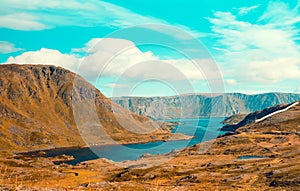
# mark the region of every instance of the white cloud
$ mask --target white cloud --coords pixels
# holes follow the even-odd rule
[[[63,67],[69,69],[76,72],[79,68],[79,73],[87,78],[96,78],[100,74],[106,76],[117,76],[122,74],[127,69],[136,64],[143,62],[154,60],[160,60],[150,52],[142,52],[135,46],[133,42],[127,40],[121,39],[114,39],[110,38],[104,39],[98,38],[96,39],[91,39],[84,48],[73,49],[74,53],[70,54],[64,54],[57,50],[43,48],[39,50],[35,51],[31,51],[25,52],[18,56],[14,57],[12,56],[8,58],[7,63],[32,64],[50,64]],[[79,52],[85,52],[86,55],[84,57],[80,57],[75,54]]]
[[[200,80],[204,79],[202,71],[195,66],[195,60],[180,59],[178,60],[152,60],[134,64],[126,66],[120,70],[118,70],[120,76],[127,78],[142,80],[153,79],[161,80],[166,81],[181,81]],[[113,64],[111,68],[113,71],[117,70],[118,66]],[[204,62],[209,63],[205,60],[201,60],[204,64]],[[210,77],[212,76],[207,76]]]
[[[237,85],[237,81],[233,79],[229,79],[225,81],[227,84],[228,85],[233,86]]]
[[[260,5],[253,5],[255,6],[245,7],[238,8],[239,12],[237,13],[240,15],[245,15],[254,10],[258,8]]]
[[[94,83],[98,77],[124,77],[127,79],[134,79],[143,80],[151,78],[166,80],[197,80],[217,78],[215,70],[213,68],[214,64],[212,60],[207,59],[197,60],[177,59],[179,60],[161,60],[150,52],[143,52],[135,46],[134,42],[122,39],[105,38],[103,39],[92,39],[87,43],[85,47],[79,49],[75,49],[72,51],[84,51],[88,54],[83,57],[73,54],[64,54],[57,50],[43,48],[37,51],[33,51],[25,52],[18,56],[9,58],[6,63],[35,64],[50,64],[64,67],[78,73]],[[199,64],[201,68],[198,68]]]
[[[282,58],[278,59],[269,61],[258,61],[250,62],[244,67],[245,73],[244,72],[244,77],[251,79],[256,79],[256,81],[265,82],[270,82],[275,83],[287,78],[297,79],[300,80],[300,58]]]
[[[103,85],[106,87],[113,88],[111,89],[116,88],[126,88],[130,87],[126,84],[120,84],[114,83],[111,83]]]
[[[102,1],[94,0],[83,2],[79,0],[71,0],[67,1],[55,0],[48,1],[34,0],[25,0],[21,1],[15,0],[2,0],[0,10],[0,27],[21,30],[41,30],[51,28],[58,26],[88,26],[88,27],[101,25],[102,26],[124,28],[144,24],[163,24],[172,25],[164,20],[148,16],[141,15],[119,6]],[[188,32],[194,36],[199,37],[204,35],[185,26],[175,24],[173,25]],[[171,33],[168,30],[166,34],[168,34],[180,39],[181,35],[176,37],[177,33]],[[157,29],[160,32],[165,32]]]
[[[133,42],[126,40],[122,39],[104,38],[97,38],[89,41],[86,46],[80,49],[73,49],[73,51],[86,51],[87,55],[83,59],[78,72],[82,74],[80,75],[87,76],[95,80],[99,75],[104,76],[117,76],[121,75],[129,68],[136,64],[152,60],[158,60],[158,58],[153,55],[152,52],[142,52],[137,48]]]
[[[208,59],[198,60],[176,59],[178,60],[162,60],[158,57],[153,55],[152,51],[143,52],[135,46],[134,42],[122,39],[105,38],[105,39],[97,38],[99,39],[91,39],[84,48],[78,49],[73,49],[73,51],[85,51],[89,54],[83,59],[79,72],[84,76],[88,76],[94,78],[94,79],[99,76],[119,76],[142,80],[145,79],[152,78],[170,80],[202,79],[204,78],[201,69],[197,68],[197,64],[202,66],[202,69],[206,71],[207,77],[215,77],[216,72],[209,68],[213,65],[213,61]]]
[[[8,28],[18,30],[40,30],[44,29],[49,28],[49,27],[42,23],[38,21],[38,17],[30,14],[24,13],[15,13],[11,14],[5,15],[0,15],[0,27],[3,28]]]
[[[269,83],[278,82],[289,79],[299,79],[300,69],[300,48],[296,41],[300,30],[294,25],[297,21],[291,19],[299,17],[298,11],[298,7],[291,9],[284,3],[280,3],[276,4],[271,2],[265,13],[260,17],[256,23],[253,23],[239,20],[236,16],[229,12],[215,12],[214,17],[208,20],[213,24],[212,28],[218,43],[215,48],[220,54],[216,58],[224,70],[225,76],[242,82],[262,82]]]
[[[77,68],[79,61],[80,63],[80,58],[78,58],[74,55],[66,54],[64,54],[57,50],[43,48],[37,51],[31,51],[25,52],[18,56],[14,57],[10,56],[6,62],[7,63],[30,64],[44,64],[60,66],[69,69],[73,71],[76,71],[76,66]]]
[[[267,22],[271,25],[279,27],[283,27],[294,28],[292,25],[300,22],[299,7],[299,2],[298,4],[295,8],[291,9],[288,5],[288,4],[284,2],[276,1],[273,2],[271,1],[268,6],[267,10],[259,19],[259,21],[261,21]]]
[[[25,49],[22,48],[16,48],[14,44],[6,41],[0,41],[0,54],[4,54],[20,51]]]
[[[167,25],[162,25],[148,24],[150,25],[146,25],[143,27],[157,31],[161,33],[169,35],[181,40],[188,40],[196,38],[199,38],[207,36],[207,34],[194,30],[191,29],[183,25],[175,25],[171,27]],[[187,33],[185,32],[183,31],[187,31]]]
[[[110,38],[94,38],[90,40],[81,48],[74,48],[73,47],[72,52],[81,52],[90,54],[90,55],[95,53],[98,52],[108,52],[111,54],[115,54],[121,51],[127,50],[127,49],[135,47],[135,45],[132,41],[124,39]],[[137,52],[142,52],[139,50],[137,50]]]
[[[264,25],[254,24],[247,22],[237,20],[235,16],[230,13],[216,12],[215,15],[216,17],[210,20],[213,25],[214,23],[213,30],[219,39],[219,42],[226,48],[223,48],[231,52],[241,52],[245,50],[258,50],[263,49],[267,52],[279,52],[286,51],[283,53],[298,53],[297,45],[292,38],[297,34],[292,30],[278,28],[268,25]],[[285,46],[285,49],[281,48]]]

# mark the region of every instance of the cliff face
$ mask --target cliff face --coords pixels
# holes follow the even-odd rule
[[[275,105],[285,103],[290,103],[300,99],[300,94],[280,93],[271,93],[252,95],[248,95],[237,93],[228,93],[226,94],[210,97],[203,95],[185,95],[170,97],[130,97],[112,98],[112,101],[133,112],[140,115],[156,118],[178,118],[180,117],[189,118],[217,116],[217,117],[224,116],[230,116],[234,114],[244,114],[252,112]]]
[[[96,88],[80,77],[76,78],[79,87],[73,88],[75,74],[69,71],[59,67],[40,65],[11,65],[0,65],[0,140],[1,150],[19,150],[49,148],[53,147],[84,146],[88,141],[88,144],[104,144],[116,142],[121,143],[140,142],[160,140],[165,136],[171,135],[169,130],[160,128],[157,124],[148,118],[136,115],[125,109],[118,106],[102,95]],[[78,130],[73,113],[74,104],[85,104],[90,97],[95,106],[96,116],[103,126],[106,136],[100,131],[100,127],[88,126],[89,120],[86,112],[80,116],[83,118],[79,120],[83,126]],[[118,112],[118,117],[133,129],[137,129],[141,131],[152,131],[147,135],[136,133],[124,128],[113,112],[112,108]],[[89,111],[86,107],[81,111]],[[81,135],[86,136],[84,141]]]

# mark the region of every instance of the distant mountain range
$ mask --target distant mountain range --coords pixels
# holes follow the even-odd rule
[[[111,98],[111,100],[137,114],[157,119],[179,118],[214,117],[230,116],[234,114],[245,114],[266,108],[278,104],[289,103],[300,100],[300,94],[290,93],[267,93],[263,94],[249,95],[238,93],[228,93],[224,94],[220,94],[209,96],[206,94],[194,94],[177,96],[163,97],[131,97]]]
[[[84,146],[87,144],[99,144],[130,143],[162,140],[171,135],[170,130],[165,127],[161,128],[157,123],[146,117],[139,116],[113,103],[98,90],[82,78],[78,76],[76,79],[78,86],[74,87],[75,74],[65,69],[59,67],[43,65],[20,65],[11,64],[7,65],[0,65],[0,150],[18,150],[37,149],[59,147]],[[131,129],[151,132],[147,134],[133,132],[123,126],[128,125]],[[92,117],[96,118],[101,122],[101,127],[89,121],[96,121]],[[96,116],[91,115],[92,107],[90,106],[94,104]],[[74,111],[74,106],[82,106],[78,111]],[[112,109],[118,114],[118,120],[115,114]],[[77,118],[77,122],[74,118],[74,113]],[[82,135],[86,137],[84,141]],[[82,126],[78,129],[79,124]]]

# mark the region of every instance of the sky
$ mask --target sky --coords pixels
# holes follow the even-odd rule
[[[188,0],[184,1],[176,0],[122,0],[107,0],[103,1],[95,0],[86,1],[80,0],[0,0],[0,64],[12,63],[25,64],[50,64],[63,67],[77,73],[93,84],[105,95],[109,97],[130,96],[164,96],[191,93],[237,92],[249,94],[272,92],[283,92],[300,93],[300,88],[300,15],[299,11],[300,1],[294,0],[285,1],[237,0],[220,1],[216,0]]]

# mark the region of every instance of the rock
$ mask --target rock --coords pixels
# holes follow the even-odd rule
[[[216,116],[219,117],[229,116],[237,114],[245,114],[256,111],[279,104],[295,102],[295,101],[300,100],[300,94],[284,93],[269,93],[253,95],[249,95],[238,93],[228,93],[224,94],[217,94],[213,95],[203,94],[193,94],[173,96],[163,97],[129,97],[111,98],[112,101],[133,112],[139,115],[148,116],[154,119],[184,118],[210,117]]]

